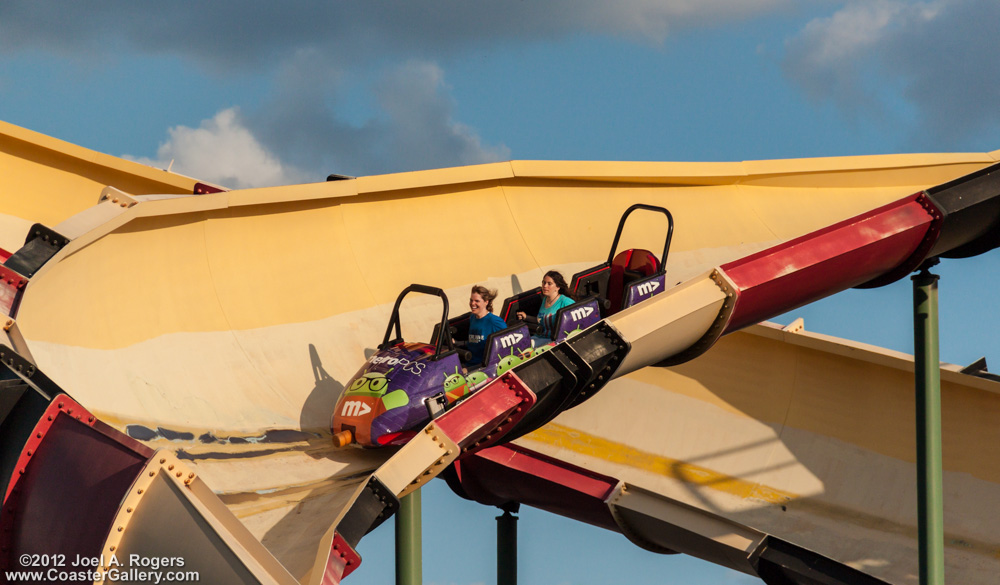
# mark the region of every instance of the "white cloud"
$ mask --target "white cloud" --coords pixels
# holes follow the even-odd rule
[[[444,166],[477,164],[509,159],[509,149],[502,145],[493,147],[485,146],[473,129],[453,119],[452,112],[454,105],[444,81],[444,73],[437,64],[421,61],[410,61],[391,70],[379,83],[375,93],[385,117],[374,129],[386,147],[391,160],[399,161],[406,170]]]
[[[168,129],[169,139],[158,148],[156,160],[145,158],[126,157],[148,165],[164,168],[168,168],[182,174],[231,188],[247,188],[303,182],[305,178],[302,172],[281,163],[279,159],[267,151],[242,123],[237,108],[230,108],[218,112],[212,119],[206,120],[197,128],[179,126]]]
[[[899,15],[907,7],[904,2],[882,0],[868,3],[849,5],[830,17],[817,19],[807,24],[800,36],[800,42],[809,48],[806,58],[816,66],[829,66],[853,57],[877,44],[885,34],[890,21]]]
[[[280,94],[246,117],[236,108],[224,109],[195,128],[179,126],[168,129],[168,140],[159,146],[155,159],[127,157],[162,169],[172,165],[173,171],[231,188],[242,188],[322,181],[329,173],[364,175],[486,163],[510,159],[510,150],[503,145],[486,145],[475,130],[453,118],[454,103],[439,65],[425,61],[411,61],[389,68],[367,91],[376,107],[374,118],[354,125],[338,117],[337,76],[331,74],[327,83],[317,83],[315,74],[301,75],[301,69],[315,73],[313,59],[306,57],[283,70]]]
[[[900,0],[851,1],[831,16],[812,21],[786,45],[785,70],[813,99],[830,100],[865,123],[901,123],[913,128],[910,148],[936,150],[962,149],[964,141],[994,135],[1000,128],[1000,114],[994,105],[1000,97],[1000,77],[993,62],[996,22],[1000,21],[1000,4],[994,0],[937,0],[926,2],[908,2]]]
[[[413,60],[384,69],[372,83],[359,89],[371,111],[365,119],[348,121],[342,114],[344,108],[340,73],[323,68],[322,53],[303,52],[283,67],[276,94],[249,117],[248,126],[272,152],[280,152],[284,161],[322,178],[331,173],[365,175],[492,162],[510,159],[509,149],[502,145],[486,145],[476,130],[455,119],[453,100],[442,69],[434,62]]]

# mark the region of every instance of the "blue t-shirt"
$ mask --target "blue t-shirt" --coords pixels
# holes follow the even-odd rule
[[[574,300],[561,294],[550,307],[545,307],[546,301],[543,297],[542,303],[537,316],[539,321],[539,328],[536,335],[552,338],[555,325],[556,327],[555,319],[557,312],[562,308],[574,304]]]
[[[486,343],[488,336],[507,327],[506,323],[499,317],[491,313],[487,313],[484,317],[480,318],[473,314],[470,318],[467,349],[472,353],[469,364],[480,364],[483,360]]]

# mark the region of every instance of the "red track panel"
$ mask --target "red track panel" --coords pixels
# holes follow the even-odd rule
[[[736,306],[724,333],[730,332],[774,316],[842,290],[863,284],[912,260],[912,256],[932,243],[939,232],[941,214],[924,195],[919,193],[720,267],[738,290]]]
[[[466,494],[480,503],[496,506],[515,501],[611,530],[620,531],[605,501],[618,484],[616,479],[595,473],[514,445],[510,444],[489,448],[455,463],[458,478]]]
[[[441,429],[467,453],[482,449],[494,443],[529,411],[535,400],[535,396],[513,372],[507,372],[461,402],[458,406],[438,418],[435,422],[436,426]]]
[[[14,271],[1,265],[0,267],[0,311],[12,318],[16,316],[18,306],[23,295],[23,291],[28,279]]]
[[[321,583],[323,585],[337,585],[360,565],[361,559],[360,555],[350,546],[338,532],[335,532],[330,554],[328,558],[326,568]]]
[[[0,521],[0,570],[20,570],[19,557],[23,554],[62,554],[70,562],[78,556],[97,557],[122,499],[152,451],[103,424],[66,396],[61,394],[54,399],[25,446],[11,483]]]

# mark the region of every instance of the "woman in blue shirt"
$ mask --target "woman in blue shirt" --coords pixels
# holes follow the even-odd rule
[[[537,347],[551,343],[555,335],[555,318],[559,309],[571,305],[575,302],[570,294],[569,288],[563,276],[557,271],[552,270],[544,274],[541,286],[543,299],[537,316],[538,322],[538,328],[536,334],[532,336],[533,346]],[[527,316],[524,312],[518,312],[517,317],[522,320],[526,320]]]
[[[482,364],[487,340],[490,334],[504,329],[508,326],[502,319],[492,313],[493,307],[492,302],[497,296],[497,290],[490,290],[483,286],[477,285],[472,287],[470,295],[469,306],[472,313],[470,319],[467,348],[471,354],[470,360],[465,365],[475,367]]]

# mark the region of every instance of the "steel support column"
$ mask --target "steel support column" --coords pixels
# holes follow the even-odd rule
[[[920,585],[944,585],[943,471],[942,466],[942,438],[938,316],[938,276],[930,273],[929,268],[938,262],[924,262],[919,273],[913,276],[916,410],[917,446],[917,478],[920,570]]]
[[[497,585],[517,585],[517,524],[518,518],[512,514],[510,509],[505,508],[503,515],[496,517],[497,523]]]
[[[419,489],[400,499],[399,509],[396,514],[395,525],[396,566],[396,585],[422,585],[422,544],[421,493]]]

